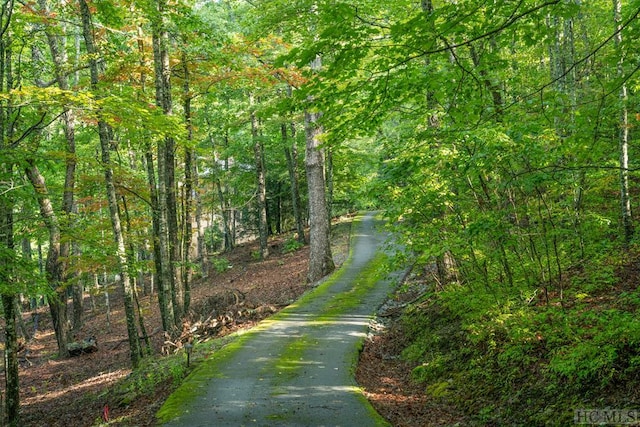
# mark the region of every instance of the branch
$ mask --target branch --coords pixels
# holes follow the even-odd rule
[[[623,170],[629,172],[640,172],[640,167],[630,168],[623,168],[619,166],[609,166],[587,165],[580,166],[576,165],[570,166],[554,165],[531,169],[526,171],[513,174],[513,178],[520,177],[529,174],[537,172],[542,172],[549,171],[553,172],[566,171],[591,170],[605,170],[618,171]]]
[[[355,11],[354,15],[356,19],[357,19],[363,23],[370,26],[379,28],[383,29],[387,29],[387,30],[391,28],[390,26],[379,24],[372,21],[367,20],[360,16],[358,12],[358,6],[355,6]]]
[[[5,0],[2,5],[2,7],[0,10],[0,18],[6,14],[7,14],[7,18],[0,31],[0,38],[2,38],[6,32],[10,24],[12,18],[13,8],[13,0]]]
[[[121,184],[118,184],[117,187],[133,195],[148,205],[152,208],[154,208],[153,207],[150,201],[146,198],[137,192],[132,189],[125,186]]]
[[[459,43],[452,45],[448,45],[444,47],[421,52],[405,61],[404,63],[423,56],[439,53],[442,53],[450,50],[469,45],[475,42],[492,36],[501,32],[514,24],[519,20],[524,17],[548,6],[557,5],[561,0],[552,0],[539,5],[516,15],[515,12],[522,2],[517,5],[512,14],[507,20],[497,27],[487,32]]]
[[[457,48],[470,45],[475,42],[492,36],[515,24],[520,19],[545,7],[558,4],[562,0],[552,0],[516,15],[515,12],[522,2],[518,4],[509,18],[500,25],[492,30],[462,42],[454,44],[445,43],[444,47],[428,50],[423,50],[400,61],[386,69],[385,72],[389,72],[392,70],[403,67],[414,60],[422,58],[429,55],[451,51]],[[438,38],[446,41],[443,35],[439,35]],[[391,46],[384,46],[385,50]],[[415,49],[415,45],[411,47]]]
[[[640,14],[640,7],[629,19],[612,34],[603,41],[584,57],[574,63],[558,76],[528,95],[525,95],[524,98],[528,98],[535,95],[558,82],[568,75],[579,65],[587,61],[603,48],[620,33],[624,29],[630,25],[632,21],[636,20]],[[625,82],[639,69],[637,68],[623,81]],[[512,105],[520,101],[515,101]]]
[[[38,79],[35,81],[37,88],[49,88],[57,83],[57,79],[55,78],[47,82]],[[68,77],[76,72],[84,70],[91,67],[88,65],[80,65],[82,66],[77,66],[73,68],[66,70],[62,76],[63,77]]]
[[[59,117],[63,115],[61,114],[57,116],[47,124],[43,126],[42,125],[44,122],[48,112],[44,112],[38,121],[23,132],[21,136],[12,142],[11,147],[14,148],[18,146],[18,144],[28,137],[33,133],[41,130],[45,128]]]
[[[621,32],[640,16],[640,7],[630,18],[613,33],[598,45],[590,52],[585,56],[572,64],[558,76],[531,92],[520,97],[509,104],[504,106],[503,112],[529,98],[536,96],[542,96],[544,90],[552,86],[570,74],[575,68],[584,63],[593,57]],[[621,85],[625,83],[640,70],[640,62],[629,74],[624,77],[616,87],[607,93],[603,94],[602,98],[606,98],[618,90]],[[497,112],[487,118],[493,120],[497,116]]]

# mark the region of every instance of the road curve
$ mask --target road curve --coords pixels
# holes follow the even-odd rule
[[[336,277],[315,289],[313,296],[284,310],[272,321],[268,321],[247,337],[237,349],[216,361],[216,354],[203,364],[212,364],[202,369],[216,372],[205,380],[198,378],[200,369],[196,369],[176,393],[169,398],[159,413],[163,419],[170,413],[174,418],[163,425],[168,426],[315,426],[381,426],[388,425],[371,407],[357,387],[353,375],[359,349],[373,314],[393,289],[398,273],[370,283],[364,293],[355,291],[366,279],[367,267],[380,251],[387,236],[378,230],[373,214],[366,214],[356,226],[352,235],[351,257],[338,272]],[[339,309],[346,295],[355,295],[345,309]],[[194,396],[186,402],[180,397],[181,391]]]

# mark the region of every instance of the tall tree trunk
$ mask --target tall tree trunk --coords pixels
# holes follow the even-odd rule
[[[260,259],[265,259],[268,255],[268,233],[267,210],[266,185],[266,176],[264,162],[264,147],[260,139],[258,121],[255,112],[255,100],[253,94],[249,94],[251,113],[250,111],[251,131],[253,143],[254,157],[256,175],[257,207],[258,225],[260,248]]]
[[[333,166],[333,154],[330,147],[324,150],[326,154],[325,171],[327,193],[326,200],[328,214],[329,222],[333,216],[333,210],[334,189]]]
[[[202,198],[199,191],[194,191],[195,203],[195,221],[197,229],[197,255],[196,257],[200,263],[202,274],[205,278],[208,274],[208,264],[207,251],[205,243],[205,231],[203,223],[203,205]],[[193,184],[195,189],[200,188],[199,177],[199,171],[197,157],[194,159],[193,170],[194,168],[193,177]]]
[[[281,126],[281,131],[290,182],[291,193],[293,212],[295,220],[297,233],[297,241],[305,245],[306,241],[302,213],[298,174],[297,170],[298,162],[298,156],[297,145],[295,139],[295,126],[291,124],[292,134],[292,143],[288,143],[287,125],[284,122]]]
[[[17,294],[8,286],[12,281],[14,273],[11,268],[14,263],[13,256],[15,252],[14,240],[13,212],[15,203],[12,188],[0,190],[0,267],[0,283],[3,289],[1,299],[5,323],[4,329],[5,337],[5,401],[4,414],[8,426],[16,427],[20,426],[20,398],[18,352],[16,317]],[[9,1],[4,4],[0,18],[0,26],[3,30],[0,34],[0,93],[14,89],[11,48],[10,39],[5,32],[11,19],[13,10],[13,1]],[[11,122],[13,107],[11,101],[3,102],[0,111],[0,152],[6,149],[13,136],[13,128]],[[8,160],[0,164],[0,185],[13,182],[13,165]],[[2,415],[0,415],[0,423],[2,423]]]
[[[48,281],[53,290],[53,294],[49,300],[49,306],[58,348],[59,357],[67,357],[68,328],[67,289],[67,262],[70,252],[70,242],[62,238],[60,219],[54,210],[52,202],[44,178],[36,166],[34,160],[30,159],[25,170],[26,174],[34,189],[38,202],[41,215],[49,232],[49,245],[45,269]],[[65,188],[63,195],[63,212],[71,212],[73,208],[73,191],[75,172],[75,138],[73,128],[73,113],[67,109],[62,113],[63,125],[67,142],[67,151],[72,151],[67,162],[67,168],[65,176]],[[54,64],[54,69],[58,85],[61,89],[69,87],[61,71],[64,61],[64,53],[61,52],[58,38],[52,35],[47,28],[46,31]],[[48,13],[46,3],[42,0],[39,5]],[[66,185],[70,185],[70,191],[66,189]]]
[[[136,369],[142,355],[136,326],[133,293],[133,288],[130,275],[125,243],[118,207],[118,199],[114,179],[113,168],[111,159],[110,146],[112,139],[112,130],[103,117],[98,117],[98,130],[101,152],[101,160],[104,171],[105,183],[111,223],[116,245],[116,251],[123,295],[126,321],[132,366]],[[97,89],[101,72],[97,57],[98,53],[95,44],[90,10],[86,0],[79,0],[79,4],[81,13],[83,34],[87,51],[90,57],[91,86],[93,90]]]
[[[7,285],[12,282],[13,274],[10,266],[14,264],[12,257],[14,250],[13,221],[13,212],[14,204],[11,190],[1,189],[0,194],[0,262],[0,281],[3,291],[1,297],[4,319],[5,347],[4,351],[5,361],[5,385],[6,389],[5,400],[5,414],[8,421],[8,425],[17,427],[20,423],[20,406],[17,332],[16,327],[16,295]],[[11,182],[12,168],[9,164],[0,164],[1,174],[0,183]],[[3,116],[2,124],[3,138],[5,129]],[[4,47],[1,47],[0,54],[4,57]],[[4,149],[4,140],[0,146],[0,150]]]
[[[217,178],[215,183],[217,190],[220,206],[222,214],[223,230],[224,234],[224,251],[229,251],[233,249],[235,245],[235,241],[233,237],[233,232],[230,225],[231,219],[231,213],[219,178]]]
[[[182,282],[184,291],[183,312],[187,313],[190,307],[191,299],[191,283],[192,275],[191,262],[193,234],[194,174],[194,156],[192,147],[193,133],[191,105],[192,96],[190,92],[190,75],[187,56],[184,52],[182,58],[184,86],[183,84],[184,108],[184,114],[187,131],[187,144],[185,148],[185,160],[184,207],[183,245],[182,254]]]
[[[310,255],[307,281],[313,283],[332,272],[335,268],[331,252],[330,239],[330,224],[329,211],[327,207],[325,174],[323,150],[321,146],[320,137],[322,130],[321,126],[317,123],[321,113],[309,110],[305,112],[306,143],[305,158],[305,166],[307,178],[309,205],[310,237]],[[312,70],[319,71],[321,67],[321,59],[319,55],[312,63]]]
[[[65,218],[65,228],[71,230],[75,205],[74,197],[75,193],[76,159],[75,126],[75,115],[72,109],[66,107],[62,114],[62,122],[66,145],[65,165],[66,167],[62,206],[62,211]],[[59,88],[64,91],[69,91],[69,78],[64,71],[68,66],[68,59],[65,48],[65,38],[52,30],[50,26],[45,26],[44,31],[46,35],[52,59],[56,81]],[[83,287],[79,280],[75,280],[73,284],[73,303],[74,329],[78,329],[82,325],[83,304]],[[60,256],[64,259],[68,259],[74,245],[70,238],[64,238],[61,243]],[[44,14],[49,14],[50,10],[47,0],[38,0],[39,5]],[[68,282],[67,271],[66,267],[62,273],[64,282]]]
[[[5,414],[8,421],[8,425],[16,427],[20,425],[20,405],[19,382],[18,348],[16,322],[16,295],[6,293],[1,296],[3,312],[3,316],[5,320],[5,347],[4,351],[5,359],[5,370],[6,392],[5,400],[6,404]],[[6,283],[10,278],[1,277],[5,274],[4,270],[0,275],[0,281]],[[10,238],[7,234],[1,238]],[[5,220],[11,219],[7,216]],[[4,226],[7,224],[1,224],[0,226]],[[5,211],[0,214],[6,214]],[[10,242],[2,242],[4,244]]]
[[[231,251],[235,246],[235,231],[234,224],[235,218],[230,204],[226,195],[229,193],[228,186],[226,193],[223,189],[223,186],[220,178],[224,171],[228,171],[229,167],[228,158],[225,158],[224,167],[220,166],[215,160],[214,169],[217,174],[215,178],[215,184],[219,199],[220,208],[222,215],[224,238],[224,251]],[[225,132],[224,139],[225,147],[225,151],[229,144],[229,139],[228,132]]]
[[[175,322],[171,292],[171,280],[172,274],[170,268],[168,241],[166,230],[166,217],[163,221],[162,215],[166,210],[161,209],[159,193],[160,187],[156,178],[153,153],[153,149],[150,145],[145,152],[145,162],[150,199],[152,222],[153,259],[155,268],[155,273],[151,279],[157,283],[158,300],[163,330],[168,331],[174,330]],[[147,77],[145,71],[146,67],[144,38],[142,29],[138,26],[138,47],[140,56],[141,82],[141,91],[144,95]],[[156,83],[156,104],[160,103],[161,94]],[[153,41],[154,56],[159,49],[156,45],[158,39],[154,36]],[[166,156],[162,155],[158,157],[158,169],[160,172],[160,164],[164,162]],[[165,148],[157,147],[158,155]],[[164,190],[164,179],[161,185]],[[167,200],[163,195],[163,200]]]
[[[79,276],[75,274],[76,278],[71,286],[72,292],[72,304],[73,310],[72,325],[73,331],[79,331],[84,324],[84,310],[85,306],[84,301],[84,291],[85,289],[83,281]],[[74,252],[75,254],[79,254],[79,252]]]
[[[180,246],[178,240],[177,208],[175,174],[175,141],[172,136],[168,136],[158,143],[158,199],[159,203],[161,243],[163,254],[163,275],[169,285],[174,318],[173,325],[179,325],[182,317],[182,305],[178,302],[183,300],[183,293],[180,277],[177,273],[177,266],[180,262]],[[161,107],[165,115],[173,115],[173,110],[170,79],[171,73],[168,48],[169,41],[168,32],[164,20],[166,4],[165,0],[157,0],[155,4],[157,8],[157,16],[153,23],[153,43],[156,97],[156,104]]]
[[[332,258],[330,243],[330,225],[326,200],[323,151],[320,146],[319,136],[323,130],[317,125],[318,113],[306,111],[305,115],[306,137],[306,154],[305,163],[308,187],[310,232],[310,255],[307,281],[311,283],[315,282],[333,271],[335,267]]]
[[[630,243],[634,233],[634,227],[632,218],[631,203],[629,184],[629,157],[628,153],[629,145],[629,127],[627,103],[628,103],[628,98],[626,82],[623,82],[619,94],[620,99],[619,146],[620,188],[620,194],[621,212],[624,234],[624,241],[627,246]],[[621,0],[613,0],[615,29],[616,29],[615,39],[615,43],[619,56],[617,67],[617,72],[619,77],[624,77],[624,54],[622,48],[621,18],[622,4]]]
[[[67,299],[65,278],[66,264],[66,258],[62,257],[61,246],[61,232],[59,219],[54,210],[44,178],[38,169],[33,160],[29,160],[25,172],[35,191],[40,210],[40,214],[49,232],[49,245],[45,267],[48,282],[54,291],[49,300],[49,305],[60,357],[68,357],[67,345],[68,341],[68,334],[67,325],[68,321],[67,310]]]
[[[140,306],[138,298],[138,291],[133,272],[131,272],[132,293],[135,310],[137,314],[138,323],[141,333],[141,337],[144,341],[145,345],[141,349],[141,356],[147,354],[151,354],[151,345],[149,337],[146,330],[144,319],[144,315]],[[126,198],[122,195],[122,206],[125,218],[127,232],[130,236],[132,232],[131,219],[126,201]],[[136,253],[134,245],[130,240],[128,247],[127,256],[129,265],[133,265],[136,261]]]
[[[158,189],[154,168],[153,153],[149,149],[145,154],[147,174],[148,186],[150,190],[150,198],[152,213],[153,256],[155,268],[155,279],[157,283],[158,297],[159,306],[162,324],[164,331],[170,331],[174,326],[173,306],[171,301],[169,281],[167,270],[162,264],[168,262],[168,253],[165,249],[167,243],[160,225],[161,221],[161,217],[159,204]]]

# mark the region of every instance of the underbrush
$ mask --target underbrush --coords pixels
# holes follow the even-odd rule
[[[597,276],[593,281],[583,274],[579,279],[569,281],[562,301],[531,298],[532,290],[519,288],[501,289],[452,285],[439,292],[428,295],[405,313],[403,323],[407,336],[412,337],[412,343],[403,351],[403,357],[417,365],[413,372],[414,380],[424,384],[425,392],[434,399],[443,399],[464,411],[476,425],[571,425],[576,409],[608,408],[621,409],[637,408],[640,403],[640,355],[640,292],[630,285],[636,277],[617,277],[618,273],[612,273],[605,287]]]

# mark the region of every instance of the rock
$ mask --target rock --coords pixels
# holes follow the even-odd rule
[[[78,342],[73,342],[68,344],[67,347],[70,356],[78,356],[85,353],[92,353],[98,351],[97,342],[94,337],[90,337]]]

